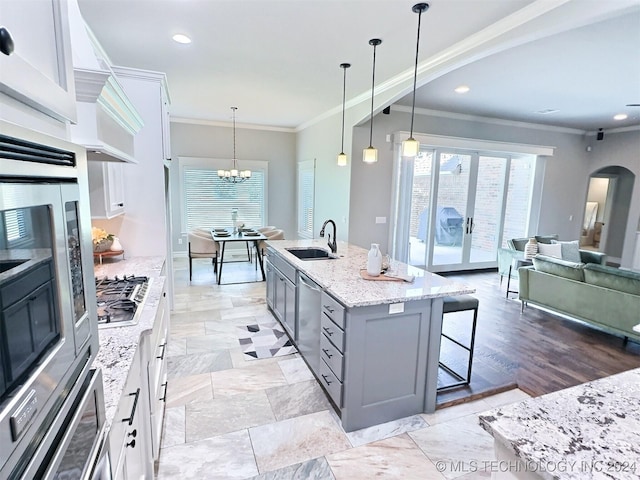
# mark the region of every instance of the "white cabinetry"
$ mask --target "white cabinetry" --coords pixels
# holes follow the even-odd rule
[[[67,4],[67,0],[33,0],[28,2],[2,2],[2,17],[0,22],[12,35],[15,45],[15,50],[10,56],[0,54],[0,92],[5,94],[47,115],[63,122],[68,120],[75,121],[76,115],[75,94]]]
[[[115,480],[152,479],[154,470],[153,465],[159,458],[167,383],[167,368],[166,351],[169,327],[169,310],[167,305],[165,277],[160,277],[153,280],[163,282],[153,327],[141,335],[113,421],[109,435],[109,444],[113,476]]]
[[[159,456],[166,395],[167,383],[166,349],[168,340],[169,318],[166,296],[166,284],[162,292],[157,311],[154,326],[150,336],[149,349],[150,354],[146,362],[146,369],[149,388],[148,390],[150,410],[150,422],[151,444],[153,459],[157,461]]]
[[[171,151],[170,128],[170,103],[169,96],[168,92],[166,88],[161,88],[161,99],[162,103],[161,107],[162,113],[162,125],[163,147],[163,157],[165,161],[171,161]]]
[[[113,479],[118,480],[125,480],[147,478],[153,478],[153,468],[149,451],[149,434],[147,421],[149,414],[148,397],[145,390],[145,383],[141,375],[142,357],[142,349],[138,348],[130,368],[125,386],[113,420],[109,435],[109,444]]]
[[[118,162],[89,162],[88,164],[91,218],[109,219],[125,213],[125,195],[124,176],[126,165]]]

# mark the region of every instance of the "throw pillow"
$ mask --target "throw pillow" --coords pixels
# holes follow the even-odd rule
[[[538,253],[544,255],[558,258],[562,258],[562,246],[559,244],[550,244],[538,243]]]
[[[579,245],[578,241],[568,241],[564,242],[562,241],[552,240],[551,243],[561,245],[561,259],[571,262],[580,263],[581,259],[579,249]]]

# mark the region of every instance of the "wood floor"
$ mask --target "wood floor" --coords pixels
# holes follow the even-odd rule
[[[439,392],[437,402],[439,408],[467,401],[516,386],[534,397],[635,368],[640,367],[640,344],[629,341],[625,346],[622,338],[608,334],[576,321],[568,320],[529,306],[521,313],[521,306],[516,294],[511,294],[509,299],[505,299],[506,279],[500,287],[499,275],[494,272],[451,274],[445,276],[470,285],[477,289],[475,295],[479,300],[479,307],[471,382],[470,386],[446,390]],[[445,315],[443,330],[451,332],[455,336],[463,337],[471,326],[471,312]],[[467,359],[459,348],[457,354],[452,352],[450,361],[464,371]],[[443,344],[443,352],[447,352]]]

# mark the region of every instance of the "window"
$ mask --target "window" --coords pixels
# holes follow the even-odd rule
[[[314,194],[315,170],[315,160],[311,160],[298,163],[298,190],[297,194],[298,200],[298,235],[302,238],[313,238]]]
[[[230,184],[220,179],[217,174],[218,168],[225,168],[229,164],[229,160],[220,160],[189,158],[181,158],[183,197],[183,224],[186,231],[199,227],[207,228],[232,226],[232,209],[236,208],[238,212],[238,221],[243,221],[248,227],[259,227],[266,224],[267,162],[242,162],[242,167],[251,169],[252,177],[243,183],[235,184]]]

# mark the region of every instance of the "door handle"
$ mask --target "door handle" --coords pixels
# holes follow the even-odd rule
[[[471,233],[472,235],[475,225],[473,221],[473,217],[470,217],[469,220],[470,220],[469,224],[470,222],[469,229],[470,227],[469,233]]]

